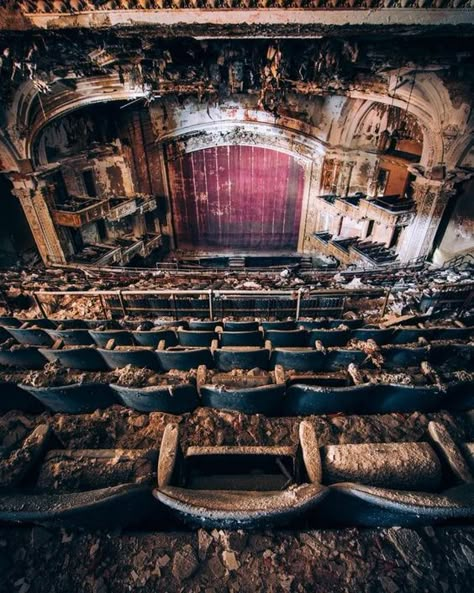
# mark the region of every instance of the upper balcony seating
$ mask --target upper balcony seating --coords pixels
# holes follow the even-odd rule
[[[189,384],[190,379],[172,373],[193,371],[202,397],[205,389],[207,404],[241,411],[290,415],[336,413],[380,413],[402,411],[431,411],[444,407],[450,409],[470,409],[474,404],[471,374],[474,370],[474,344],[453,341],[414,348],[392,345],[378,347],[367,343],[362,349],[350,348],[311,349],[306,347],[269,349],[252,347],[216,348],[175,347],[158,349],[130,346],[102,349],[94,347],[48,348],[23,347],[12,351],[0,351],[0,361],[5,367],[34,369],[43,367],[47,361],[58,362],[64,368],[79,372],[87,371],[107,373],[88,382],[87,378],[74,385],[55,383],[46,387],[30,387],[22,381],[31,373],[19,370],[14,373],[19,378],[3,382],[1,408],[17,405],[28,412],[32,399],[23,398],[23,389],[54,411],[88,411],[117,402],[134,402],[138,409],[151,411],[152,407],[168,404],[167,410],[182,409],[183,402],[173,398],[173,387]],[[157,386],[121,388],[109,371],[128,366],[140,369],[147,368],[156,373]],[[283,401],[280,397],[282,391],[256,389],[266,385],[279,385],[283,387]],[[403,377],[415,376],[414,382],[405,385]],[[26,358],[19,361],[5,356],[14,357],[24,353]],[[111,400],[109,386],[119,395]],[[267,393],[280,394],[269,401]],[[234,403],[229,393],[235,394]],[[173,371],[167,379],[167,371]],[[188,399],[189,391],[183,391]]]
[[[46,360],[57,361],[66,368],[95,371],[121,367],[130,364],[160,370],[158,351],[169,352],[174,356],[189,349],[209,349],[220,352],[216,355],[221,364],[229,365],[232,358],[239,360],[235,351],[264,348],[271,351],[270,364],[303,370],[320,370],[338,368],[352,362],[359,364],[367,358],[364,344],[370,341],[382,348],[380,352],[385,368],[394,368],[404,364],[417,364],[426,358],[438,362],[456,347],[461,355],[468,352],[474,332],[473,328],[444,325],[426,327],[394,326],[389,328],[373,325],[362,326],[359,319],[328,319],[313,321],[296,321],[297,329],[263,329],[243,331],[229,331],[216,326],[219,331],[189,330],[179,328],[161,329],[42,329],[34,327],[18,328],[7,326],[8,336],[0,350],[0,364],[7,367],[38,369],[45,365]],[[243,353],[240,361],[250,360],[251,356]],[[14,334],[21,343],[14,344]],[[225,356],[226,348],[234,352]],[[417,344],[415,348],[404,344]],[[148,327],[141,322],[139,327]]]
[[[166,347],[177,345],[196,347],[210,346],[216,338],[222,346],[245,346],[260,345],[262,338],[287,341],[295,340],[303,346],[303,330],[307,331],[307,345],[312,346],[317,339],[327,346],[344,345],[344,339],[373,339],[381,343],[406,343],[415,342],[420,338],[431,340],[468,339],[473,335],[473,328],[466,326],[442,323],[438,326],[433,324],[429,327],[411,326],[395,326],[388,328],[371,324],[364,325],[363,320],[358,318],[322,318],[313,320],[303,319],[299,320],[250,322],[189,321],[189,327],[194,329],[186,329],[188,322],[182,321],[158,321],[154,324],[150,322],[136,321],[119,322],[111,320],[104,320],[86,323],[96,327],[87,329],[83,320],[63,320],[55,326],[55,320],[30,320],[27,325],[23,322],[20,327],[13,327],[8,319],[3,326],[0,321],[0,337],[4,341],[11,337],[18,343],[26,345],[49,346],[59,340],[65,345],[97,345],[104,348],[111,339],[117,346],[134,345],[157,347],[163,339]],[[238,329],[228,330],[229,326]]]

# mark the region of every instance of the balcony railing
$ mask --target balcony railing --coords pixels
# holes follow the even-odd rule
[[[109,200],[100,200],[96,198],[83,198],[79,197],[70,199],[67,203],[59,205],[52,210],[53,219],[58,225],[77,228],[104,217],[110,209]]]
[[[156,209],[157,205],[155,198],[134,197],[136,198],[114,198],[121,201],[114,207],[112,207],[107,215],[107,219],[110,221],[116,221],[128,216],[136,214],[142,214]]]
[[[412,221],[416,213],[414,201],[407,199],[403,199],[398,196],[384,196],[372,199],[362,196],[355,196],[342,197],[334,196],[320,196],[320,206],[324,211],[334,215],[338,215],[347,216],[354,220],[358,220],[370,219],[377,223],[387,226],[406,226]]]
[[[401,199],[397,196],[384,196],[371,200],[365,200],[361,206],[361,213],[365,209],[365,216],[388,226],[406,226],[412,221],[415,215],[415,201],[407,199]]]
[[[162,244],[162,235],[160,234],[154,236],[148,240],[145,241],[144,246],[144,254],[143,252],[144,257],[146,257],[152,253],[155,249],[159,248]]]
[[[142,214],[156,209],[157,205],[156,199],[146,196],[129,197],[115,196],[106,199],[102,199],[87,197],[70,197],[68,201],[63,204],[57,205],[52,211],[54,221],[59,225],[77,228],[99,219],[104,218],[110,221],[117,221],[127,216],[138,214]]]

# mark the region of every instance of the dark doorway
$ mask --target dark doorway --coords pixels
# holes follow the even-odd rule
[[[25,264],[35,258],[37,251],[33,237],[24,212],[18,199],[12,194],[12,184],[4,174],[0,174],[0,265],[6,267]]]

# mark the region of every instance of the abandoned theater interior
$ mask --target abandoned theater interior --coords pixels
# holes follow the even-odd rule
[[[473,589],[474,569],[474,2],[467,0],[0,0],[0,591],[19,593],[150,593],[459,592]]]

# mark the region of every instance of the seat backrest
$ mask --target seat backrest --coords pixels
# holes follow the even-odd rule
[[[195,331],[215,331],[217,327],[222,327],[222,322],[220,321],[195,320],[190,320],[188,323],[189,329]]]
[[[104,348],[111,339],[113,339],[116,345],[124,346],[127,345],[134,345],[133,334],[127,330],[89,330],[90,334],[95,342],[99,347]]]
[[[173,330],[165,329],[159,330],[141,331],[137,330],[132,332],[135,342],[140,345],[156,348],[163,339],[165,342],[165,347],[176,346],[178,342],[176,334]]]
[[[199,366],[204,365],[208,368],[212,368],[214,364],[213,358],[209,349],[207,348],[199,348],[199,349],[176,351],[166,350],[156,352],[160,365],[160,369],[164,371],[168,371],[173,369],[185,371],[192,369],[197,369]]]
[[[343,346],[347,343],[351,336],[351,330],[335,330],[313,329],[311,332],[309,340],[312,346],[317,340],[322,342],[323,345],[327,347]]]
[[[210,347],[213,340],[218,340],[218,334],[213,331],[200,331],[184,330],[180,329],[177,331],[178,341],[179,345],[183,346],[194,347]]]
[[[224,331],[231,331],[235,332],[237,331],[241,332],[246,331],[256,331],[259,327],[259,323],[256,321],[236,321],[230,320],[228,321],[224,321]]]
[[[267,370],[269,366],[270,351],[266,349],[238,350],[236,351],[219,349],[214,351],[214,358],[217,369],[221,371],[229,371],[233,369],[242,369],[247,370],[257,368]]]
[[[28,328],[12,328],[12,327],[7,330],[15,340],[21,344],[29,345],[34,346],[49,346],[53,344],[53,339],[48,335],[44,329]]]
[[[297,329],[295,320],[283,320],[281,321],[262,321],[261,325],[265,331],[270,330],[292,330]]]
[[[84,347],[70,349],[66,348],[62,349],[40,348],[40,352],[48,361],[53,362],[57,361],[65,368],[74,370],[95,371],[104,371],[109,369],[97,348],[84,346]]]
[[[60,340],[66,345],[91,345],[95,343],[92,337],[87,329],[67,329],[59,330],[53,329],[55,330],[45,330],[52,339],[53,341]]]
[[[221,346],[226,347],[233,346],[237,347],[242,346],[263,346],[263,334],[259,331],[224,331],[220,333],[220,342]]]
[[[150,350],[135,349],[125,350],[112,350],[102,349],[98,349],[109,369],[123,368],[128,365],[140,368],[148,368],[154,370],[159,370],[160,368],[159,361],[154,351]]]
[[[272,329],[270,330],[265,330],[265,339],[271,341],[273,347],[303,347],[308,345],[308,341],[309,335],[307,331],[303,329],[289,330],[278,330]]]

